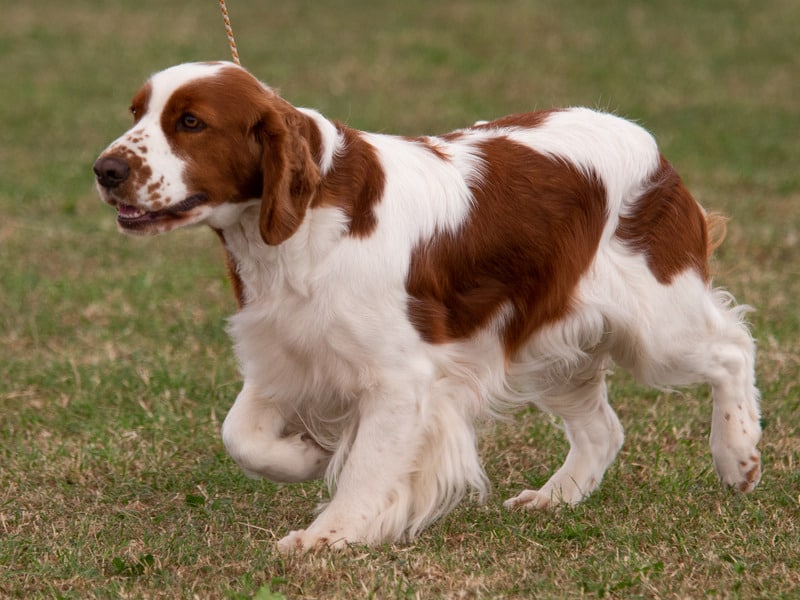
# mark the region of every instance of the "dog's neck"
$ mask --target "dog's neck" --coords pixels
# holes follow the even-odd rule
[[[308,297],[311,293],[310,282],[313,272],[324,267],[324,260],[330,249],[346,235],[348,229],[347,216],[339,209],[332,207],[311,209],[307,212],[301,225],[291,237],[281,244],[272,246],[265,243],[259,229],[259,219],[260,201],[254,200],[243,206],[238,219],[221,228],[214,227],[220,236],[228,254],[230,275],[241,305],[246,305],[255,300],[269,299],[278,289],[290,290],[299,297]]]

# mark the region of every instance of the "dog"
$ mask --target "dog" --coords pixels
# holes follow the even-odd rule
[[[607,398],[605,375],[612,361],[651,387],[709,383],[713,393],[710,448],[720,481],[740,492],[750,492],[760,480],[759,394],[754,382],[754,343],[743,318],[749,307],[736,305],[729,292],[712,287],[708,263],[719,221],[697,204],[648,131],[620,117],[583,108],[541,111],[483,121],[445,135],[408,137],[361,132],[289,103],[237,64],[219,62],[182,64],[153,75],[132,99],[133,126],[102,153],[93,166],[101,198],[117,209],[118,228],[125,233],[148,236],[202,223],[215,230],[226,251],[229,276],[240,308],[228,323],[244,383],[221,428],[225,448],[247,475],[288,483],[325,477],[332,498],[306,529],[289,532],[277,545],[284,552],[409,540],[452,508],[469,492],[483,500],[489,486],[476,449],[476,423],[531,403],[561,418],[571,447],[564,464],[539,490],[524,490],[504,503],[507,508],[533,510],[579,502],[597,488],[623,443],[623,429]]]

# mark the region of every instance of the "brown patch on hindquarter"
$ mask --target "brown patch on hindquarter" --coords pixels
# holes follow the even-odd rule
[[[587,176],[569,163],[547,157],[507,138],[495,138],[478,143],[478,148],[485,162],[482,179],[471,187],[475,203],[468,219],[457,233],[443,232],[416,247],[412,255],[406,286],[410,298],[408,309],[410,319],[425,341],[438,344],[468,337],[489,323],[506,304],[513,309],[501,329],[507,356],[511,356],[540,327],[564,316],[569,310],[574,289],[595,255],[605,220],[606,192],[597,176]]]
[[[621,215],[616,234],[629,248],[645,256],[650,270],[661,284],[669,284],[675,276],[690,268],[695,269],[706,282],[710,277],[708,264],[709,240],[706,218],[702,210],[688,191],[674,168],[662,157],[658,168],[651,178],[647,190],[634,202],[630,215]]]

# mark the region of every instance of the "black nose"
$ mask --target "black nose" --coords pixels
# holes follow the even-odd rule
[[[98,159],[93,166],[93,170],[100,185],[109,189],[115,188],[125,182],[130,173],[130,167],[127,162],[119,158],[112,156],[106,156]]]

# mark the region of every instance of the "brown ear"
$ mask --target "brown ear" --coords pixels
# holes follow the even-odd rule
[[[265,114],[262,123],[262,169],[263,177],[262,200],[259,222],[261,236],[268,245],[278,245],[290,237],[300,225],[319,183],[319,169],[311,154],[308,139],[304,136],[303,115],[287,104],[274,106]]]

